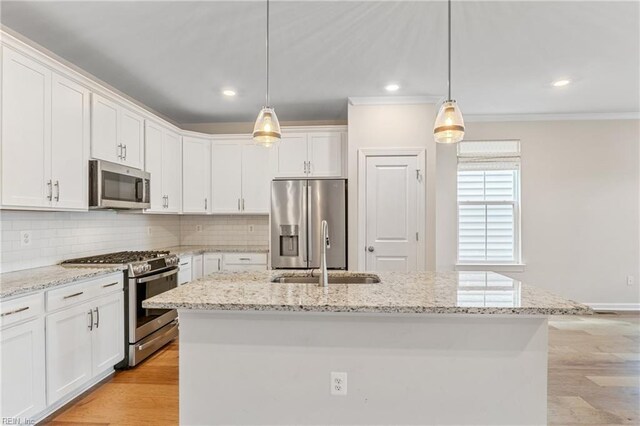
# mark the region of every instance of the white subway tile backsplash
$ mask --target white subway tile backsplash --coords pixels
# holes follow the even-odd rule
[[[2,210],[0,214],[0,273],[55,264],[67,259],[116,251],[155,249],[179,245],[240,245],[268,247],[269,222],[267,215],[245,216],[200,216],[148,215],[109,211],[71,212],[39,212]],[[20,231],[31,231],[31,245],[23,247],[20,240]],[[196,225],[200,225],[202,230],[196,232]],[[253,225],[253,232],[249,232],[249,225]]]

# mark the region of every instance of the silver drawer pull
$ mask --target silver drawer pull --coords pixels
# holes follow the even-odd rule
[[[22,312],[27,310],[31,308],[28,306],[26,307],[21,308],[11,311],[0,314],[0,317],[3,317]]]
[[[252,259],[250,258],[239,258],[239,260],[244,261],[249,261]]]
[[[63,299],[66,299],[75,297],[83,294],[83,292],[79,292],[77,293],[76,293],[69,295],[63,297]]]
[[[115,283],[106,284],[101,287],[106,288],[119,284],[117,283],[119,282],[113,282]]]

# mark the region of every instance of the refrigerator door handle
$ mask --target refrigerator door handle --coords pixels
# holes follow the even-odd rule
[[[312,262],[313,256],[313,240],[311,221],[313,213],[312,208],[312,188],[311,181],[307,181],[306,184],[306,222],[307,244],[307,267],[310,267],[310,262]]]
[[[301,241],[302,257],[303,262],[308,263],[309,258],[308,253],[308,217],[309,213],[308,211],[309,207],[308,190],[308,182],[303,182],[302,198],[301,221],[302,221],[300,235],[304,237],[304,241]]]

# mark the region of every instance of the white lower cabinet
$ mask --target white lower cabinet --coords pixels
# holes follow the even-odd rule
[[[203,254],[198,254],[200,255],[194,255],[192,258],[192,263],[191,270],[192,280],[196,280],[203,277],[204,258]]]
[[[204,276],[206,276],[216,272],[220,272],[222,269],[222,255],[218,253],[204,253]]]
[[[192,281],[192,256],[180,256],[178,278],[178,285],[182,285]]]
[[[45,409],[46,405],[45,396],[45,346],[44,319],[40,317],[23,323],[2,329],[0,336],[0,355],[1,359],[0,374],[1,391],[0,396],[0,418],[5,419],[31,418]]]
[[[46,319],[47,352],[47,403],[51,405],[75,390],[82,387],[94,378],[110,369],[124,358],[124,330],[123,291],[115,292],[48,315]]]

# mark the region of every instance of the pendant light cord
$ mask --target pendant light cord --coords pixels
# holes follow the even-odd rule
[[[448,100],[451,100],[451,0],[448,0]]]
[[[269,50],[269,0],[267,0],[266,5],[266,12],[267,16],[266,25],[266,103],[265,107],[269,107]]]

